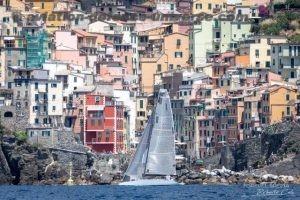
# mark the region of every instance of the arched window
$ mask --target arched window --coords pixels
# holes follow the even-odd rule
[[[4,117],[13,117],[13,113],[8,111],[9,112],[6,112],[4,113]]]

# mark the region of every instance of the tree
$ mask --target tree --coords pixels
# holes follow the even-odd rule
[[[300,43],[300,34],[298,33],[293,35],[289,38],[289,40],[290,42],[295,43]]]
[[[300,8],[300,1],[298,0],[286,0],[286,4],[288,7],[289,8]]]
[[[25,142],[26,142],[28,137],[26,132],[18,131],[17,130],[14,134],[19,143],[21,143],[21,144]]]

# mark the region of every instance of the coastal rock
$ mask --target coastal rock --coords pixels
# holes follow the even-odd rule
[[[229,184],[236,184],[237,182],[237,178],[236,177],[232,175],[233,176],[228,177],[227,180]]]
[[[200,173],[192,172],[194,173],[192,173],[188,175],[188,179],[193,179],[191,180],[197,179],[201,178],[199,179],[202,179],[206,177]]]
[[[267,182],[271,182],[273,180],[277,180],[278,178],[278,176],[271,174],[266,174],[262,176],[262,180]]]
[[[88,151],[85,151],[86,147],[78,148],[81,151],[73,151],[77,149],[70,142],[68,150],[65,146],[63,149],[57,148],[44,148],[30,145],[26,143],[18,144],[13,136],[5,136],[0,147],[0,184],[22,184],[41,185],[64,184],[67,182],[70,177],[70,170],[72,169],[72,178],[75,184],[109,184],[115,181],[117,181],[122,178],[119,172],[121,167],[126,165],[127,156],[119,155],[110,155],[98,156]],[[72,163],[72,168],[69,167]]]
[[[189,185],[194,184],[202,184],[203,182],[203,180],[199,178],[200,179],[195,179],[193,180],[189,179],[185,180],[185,184]]]
[[[113,180],[114,175],[110,174],[101,174],[100,179],[101,180],[97,183],[102,184],[110,184]]]
[[[6,184],[11,184],[11,183],[13,179],[12,175],[11,174],[9,166],[7,162],[4,154],[0,145],[0,183],[1,185]]]
[[[287,178],[288,182],[294,182],[294,177],[292,176],[288,176]]]
[[[180,172],[181,175],[185,175],[189,173],[189,170],[185,169],[181,169]]]

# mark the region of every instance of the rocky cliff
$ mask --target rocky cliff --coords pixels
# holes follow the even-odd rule
[[[64,143],[61,147],[46,148],[29,145],[25,143],[20,145],[14,136],[4,136],[0,148],[0,184],[65,184],[70,177],[70,171],[72,171],[72,178],[76,184],[110,184],[121,179],[120,171],[122,167],[125,168],[124,166],[128,160],[125,155],[95,155],[81,145],[77,146],[71,142],[68,148],[64,148]]]
[[[265,168],[265,172],[281,175],[300,175],[300,167],[298,163],[300,162],[300,127],[297,123],[291,122],[284,122],[265,127],[261,133],[257,134],[257,137],[249,139],[231,146],[224,147],[221,152],[220,162],[217,163],[218,167],[224,166],[229,169],[236,171],[241,171],[251,169]],[[285,158],[289,157],[289,159]]]

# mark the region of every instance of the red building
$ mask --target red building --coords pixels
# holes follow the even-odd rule
[[[95,152],[117,153],[122,152],[124,148],[123,141],[123,117],[124,119],[123,111],[124,107],[122,102],[115,101],[114,97],[103,96],[99,95],[85,95],[84,124],[84,144],[92,148]]]

